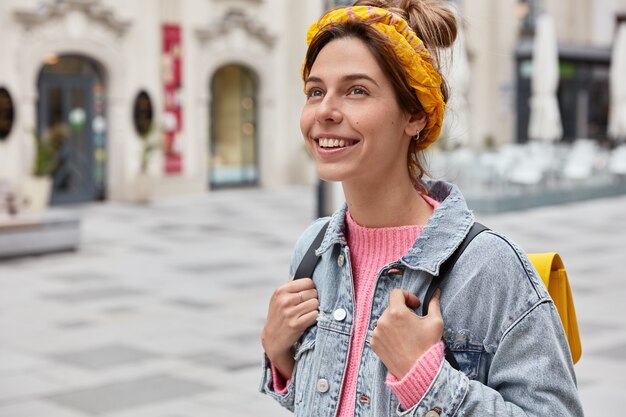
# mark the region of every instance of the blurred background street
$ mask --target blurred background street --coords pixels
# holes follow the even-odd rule
[[[269,190],[239,189],[163,201],[145,206],[114,202],[69,207],[82,217],[82,242],[78,251],[0,261],[0,417],[251,417],[275,417],[291,415],[258,392],[261,358],[259,335],[271,291],[286,280],[292,245],[314,216],[315,194],[311,187],[289,187]],[[587,417],[619,416],[626,407],[626,281],[623,277],[626,265],[623,252],[626,247],[626,196],[494,215],[478,215],[479,221],[507,234],[528,251],[559,251],[566,263],[574,293],[583,344],[583,357],[575,368]]]
[[[290,415],[257,392],[262,354],[258,338],[272,289],[285,281],[293,243],[319,211],[329,211],[340,196],[339,187],[326,187],[318,201],[314,166],[303,145],[298,122],[304,98],[301,75],[307,29],[326,9],[351,4],[353,0],[0,0],[0,26],[4,59],[0,60],[0,417],[278,417]],[[586,416],[624,415],[626,400],[626,213],[626,0],[445,0],[458,16],[458,36],[453,46],[442,52],[440,66],[451,92],[440,137],[426,155],[431,176],[458,183],[481,222],[508,235],[529,252],[558,251],[570,274],[583,341],[583,356],[576,368]]]

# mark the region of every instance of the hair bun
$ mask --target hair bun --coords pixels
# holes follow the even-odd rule
[[[457,33],[457,22],[455,14],[450,7],[439,0],[357,0],[353,5],[361,5],[379,7],[390,11],[398,15],[407,21],[409,25],[430,50],[436,53],[436,49],[450,47],[456,39]]]

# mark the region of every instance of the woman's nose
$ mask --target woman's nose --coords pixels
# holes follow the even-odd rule
[[[321,123],[329,122],[332,123],[337,123],[341,122],[342,118],[342,113],[340,109],[339,104],[336,98],[332,96],[327,94],[322,100],[319,104],[316,113],[316,120]]]

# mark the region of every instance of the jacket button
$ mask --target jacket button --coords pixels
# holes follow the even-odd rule
[[[316,386],[318,392],[322,393],[326,393],[329,389],[329,384],[327,380],[323,378],[322,378],[318,380]]]
[[[337,321],[342,321],[346,318],[347,314],[345,310],[342,308],[338,308],[340,309],[336,309],[333,313],[333,318]]]
[[[344,266],[345,262],[345,256],[342,254],[341,254],[338,256],[337,263],[340,268]]]
[[[427,414],[426,412],[425,417],[440,417],[439,411],[438,413],[437,410],[433,409],[434,410],[430,410]]]

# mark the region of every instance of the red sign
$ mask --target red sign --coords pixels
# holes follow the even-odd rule
[[[183,114],[182,107],[182,38],[180,25],[174,24],[163,24],[162,29],[163,42],[162,49],[162,78],[164,89],[164,118],[163,122],[164,128],[165,149],[164,168],[166,174],[177,174],[182,172],[181,136]]]

